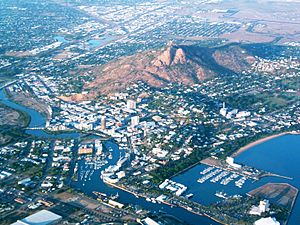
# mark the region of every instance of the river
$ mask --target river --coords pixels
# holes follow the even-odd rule
[[[270,177],[264,178],[257,182],[247,181],[242,189],[237,188],[232,182],[225,186],[218,183],[207,182],[200,184],[196,181],[200,177],[199,172],[208,166],[202,165],[198,165],[183,173],[173,179],[189,187],[188,192],[194,194],[193,200],[205,205],[221,200],[213,194],[217,191],[222,190],[230,195],[237,194],[243,194],[268,182],[280,182],[289,183],[300,189],[300,147],[300,135],[284,135],[255,146],[242,153],[236,157],[236,161],[260,169],[294,178],[292,181],[280,178]],[[146,209],[153,211],[161,210],[191,224],[200,225],[215,225],[219,224],[206,217],[199,216],[177,207],[172,208],[166,205],[160,204],[154,204],[142,198],[137,198],[133,195],[128,193],[111,187],[103,183],[100,177],[100,171],[115,163],[119,158],[119,149],[117,145],[111,142],[106,142],[105,145],[113,149],[113,157],[108,164],[98,170],[92,175],[91,180],[83,182],[83,181],[72,182],[73,187],[80,190],[88,195],[92,195],[93,190],[110,194],[114,194],[119,193],[120,198],[120,202],[141,206]],[[45,126],[47,120],[38,112],[34,110],[10,101],[2,90],[0,90],[0,101],[4,104],[10,107],[27,113],[31,118],[29,128]],[[81,135],[77,133],[53,134],[49,134],[42,130],[26,130],[26,132],[40,138],[76,138]],[[288,225],[300,225],[300,200],[298,198],[290,218]]]
[[[220,224],[206,217],[196,215],[181,208],[176,207],[172,208],[169,206],[161,204],[155,204],[147,201],[143,198],[137,198],[133,195],[121,190],[113,188],[103,183],[103,182],[100,178],[100,172],[104,169],[111,165],[116,163],[119,158],[119,149],[117,145],[111,142],[107,141],[105,145],[113,149],[113,156],[109,163],[98,170],[94,172],[90,180],[83,183],[84,181],[72,182],[71,186],[83,192],[88,195],[92,195],[92,192],[95,191],[103,192],[109,194],[114,194],[118,193],[120,197],[120,202],[136,205],[140,206],[148,210],[155,211],[161,210],[169,214],[174,216],[179,219],[193,225],[216,225]],[[9,100],[1,88],[0,93],[0,102],[14,109],[22,111],[28,114],[31,119],[28,128],[41,127],[45,126],[46,122],[46,118],[44,117],[38,112],[34,110],[13,102]],[[26,132],[30,134],[39,138],[76,138],[81,135],[77,133],[53,134],[49,134],[42,130],[33,130],[27,129]]]
[[[30,116],[30,122],[27,128],[43,127],[46,125],[46,118],[40,113],[35,110],[16,103],[9,100],[3,90],[1,88],[0,93],[0,102],[11,108],[21,111],[25,112],[26,114]],[[37,137],[44,138],[76,138],[80,136],[79,134],[75,132],[71,133],[53,134],[48,133],[43,130],[40,129],[36,130],[26,129],[26,133]]]

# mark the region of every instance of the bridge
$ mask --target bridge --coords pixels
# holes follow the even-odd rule
[[[46,128],[44,127],[33,127],[29,128],[24,128],[27,130],[43,130]]]
[[[0,91],[1,90],[15,83],[16,83],[21,80],[30,76],[33,76],[33,74],[28,74],[30,75],[27,75],[23,77],[22,77],[18,80],[14,80],[5,84],[4,85],[0,87]]]

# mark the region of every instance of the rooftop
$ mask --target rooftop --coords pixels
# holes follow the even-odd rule
[[[27,217],[12,224],[10,225],[47,225],[54,224],[61,220],[62,218],[61,216],[51,212],[47,210],[42,210],[38,212]]]

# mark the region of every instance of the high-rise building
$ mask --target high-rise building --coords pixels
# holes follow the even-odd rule
[[[106,130],[106,118],[107,117],[103,116],[101,118],[101,128],[102,130]]]
[[[101,155],[102,153],[103,148],[102,143],[100,140],[95,140],[95,145],[96,155]]]
[[[131,126],[133,127],[138,125],[139,123],[139,116],[134,116],[132,117],[131,118]]]
[[[145,138],[147,135],[148,127],[147,129],[147,125],[145,122],[143,129],[143,137]]]
[[[136,101],[130,99],[128,100],[127,101],[127,109],[136,109]]]
[[[223,106],[220,111],[220,114],[225,117],[227,113],[227,109],[225,105],[225,102],[223,102]]]
[[[269,201],[265,199],[266,200],[260,201],[259,207],[260,211],[261,212],[265,212],[269,211],[269,205],[270,207]]]

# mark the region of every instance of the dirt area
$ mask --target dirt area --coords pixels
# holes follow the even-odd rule
[[[219,160],[215,159],[212,158],[212,157],[208,157],[210,158],[207,158],[201,161],[201,163],[207,165],[212,166],[221,167],[222,165]]]
[[[246,31],[246,27],[243,27],[238,30],[238,31],[231,33],[227,33],[220,36],[220,38],[225,38],[229,40],[229,42],[237,42],[254,43],[264,43],[273,41],[275,38],[268,34],[251,33]]]
[[[75,54],[73,52],[66,50],[67,51],[63,51],[59,53],[52,58],[55,60],[62,60],[72,58]]]
[[[3,145],[11,141],[12,137],[9,133],[8,130],[16,129],[21,128],[26,126],[29,121],[29,119],[26,115],[22,113],[5,106],[5,105],[0,104],[0,125],[2,132],[0,132],[0,145]]]
[[[270,202],[292,209],[294,202],[296,199],[298,193],[298,189],[286,183],[269,183],[265,185],[251,191],[248,194],[252,196],[256,196],[270,200]]]
[[[132,215],[134,214],[128,213],[127,214],[126,210],[119,209],[111,207],[106,204],[85,196],[80,194],[76,194],[67,192],[62,192],[64,193],[56,194],[53,196],[58,199],[59,199],[63,202],[68,203],[75,204],[81,207],[83,209],[80,211],[85,211],[87,210],[100,218],[100,219],[109,220],[113,219],[114,220],[129,221],[133,221],[132,222],[136,220],[136,217]]]
[[[219,19],[230,22],[231,21],[239,22],[243,24],[241,28],[237,31],[232,33],[221,35],[220,38],[227,38],[231,42],[271,42],[274,38],[279,37],[291,39],[292,41],[299,42],[300,40],[299,34],[300,30],[300,2],[295,2],[273,1],[271,4],[267,1],[262,1],[258,0],[248,1],[240,0],[242,1],[226,1],[222,2],[220,8],[234,8],[238,10],[238,12],[228,17],[220,15]],[[212,21],[219,21],[215,17]]]
[[[0,105],[0,126],[4,126],[6,125],[22,127],[26,125],[26,122],[24,116],[20,113],[19,112],[7,107],[3,105]]]
[[[35,110],[45,115],[49,116],[48,107],[47,105],[43,103],[35,97],[30,93],[21,92],[23,93],[15,92],[10,92],[8,89],[7,91],[8,95],[11,100],[22,105]]]

